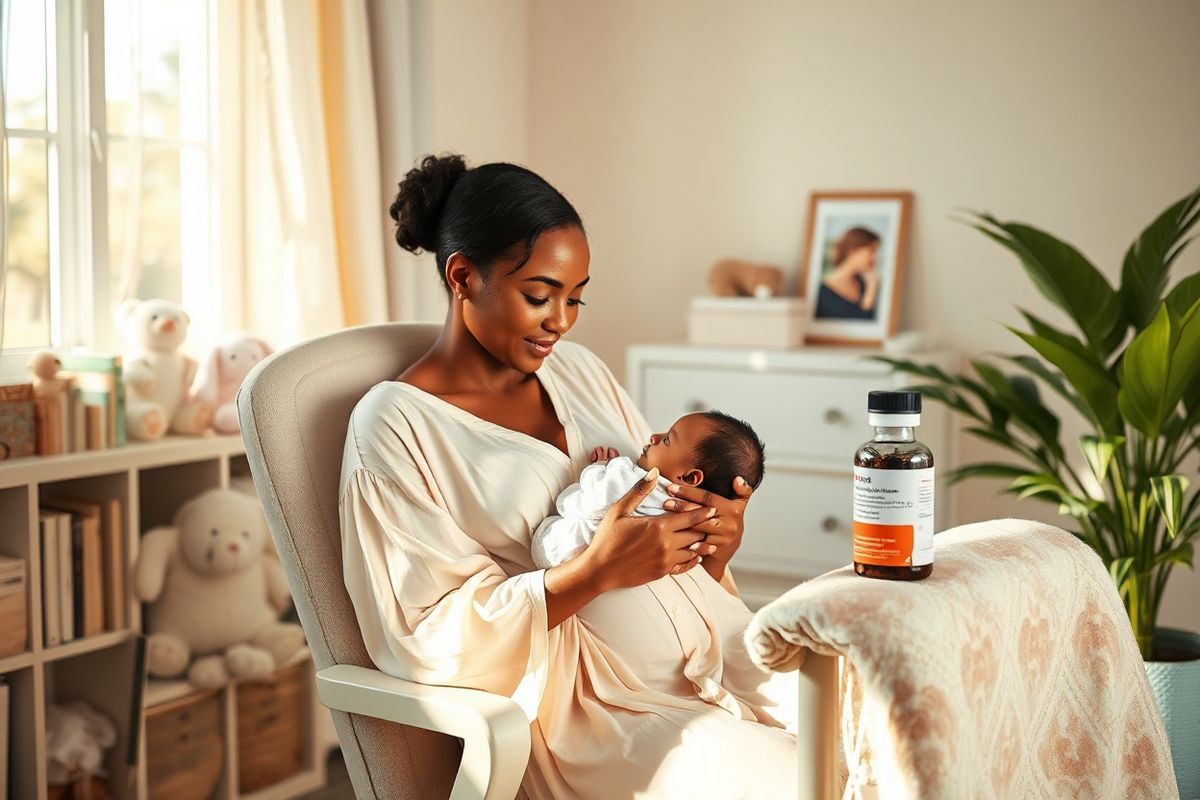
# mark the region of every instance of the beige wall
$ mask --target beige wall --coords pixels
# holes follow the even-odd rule
[[[1152,216],[1200,182],[1200,4],[1190,1],[1129,3],[1112,0],[878,3],[529,0],[527,40],[527,161],[577,203],[589,230],[594,262],[586,309],[573,335],[622,373],[625,347],[633,342],[682,341],[687,298],[704,292],[704,274],[712,261],[727,254],[774,262],[793,271],[800,258],[807,193],[820,188],[908,188],[916,195],[909,276],[901,320],[907,327],[935,327],[956,349],[973,355],[993,348],[1019,353],[1021,344],[998,323],[1018,324],[1017,305],[1057,320],[1010,256],[979,234],[947,219],[957,207],[988,209],[1003,218],[1032,222],[1074,242],[1114,279],[1125,247]],[[1009,515],[1054,518],[1053,510],[996,496],[996,485],[976,482],[958,492],[959,522]],[[1164,610],[1164,622],[1200,628],[1200,580],[1180,570]],[[962,441],[965,457],[990,455],[972,440]],[[1194,272],[1200,262],[1200,246],[1177,269]]]
[[[501,161],[528,163],[528,113],[529,7],[526,0],[413,0],[415,90],[414,95],[414,138],[416,154],[452,152],[463,153],[471,164]],[[403,287],[414,299],[397,304],[401,318],[442,321],[447,302],[432,256],[402,254],[397,260],[404,270]]]

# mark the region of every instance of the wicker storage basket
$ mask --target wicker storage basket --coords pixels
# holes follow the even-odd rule
[[[28,646],[28,622],[25,560],[0,556],[0,658],[25,652]]]
[[[248,793],[277,783],[305,769],[305,737],[312,734],[306,728],[308,694],[305,683],[309,680],[308,660],[280,669],[266,681],[239,683],[237,687],[238,747],[238,770],[239,792]]]
[[[168,800],[206,800],[211,797],[220,779],[223,766],[224,743],[221,694],[218,689],[195,693],[146,709],[145,737],[147,752],[148,797]]]

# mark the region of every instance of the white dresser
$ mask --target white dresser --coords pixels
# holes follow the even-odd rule
[[[856,448],[873,437],[866,410],[868,391],[917,384],[921,380],[893,373],[890,366],[864,358],[880,351],[822,347],[787,350],[763,350],[672,345],[634,345],[627,352],[626,386],[654,430],[662,431],[684,413],[716,409],[747,421],[766,444],[766,476],[748,507],[744,540],[731,565],[744,599],[753,609],[800,581],[850,562],[852,462]],[[939,474],[935,529],[947,528],[951,511],[944,477],[955,462],[952,416],[941,404],[926,399],[917,438],[932,449]],[[948,370],[957,368],[955,356],[947,352],[922,352],[902,356],[920,363],[932,363]]]

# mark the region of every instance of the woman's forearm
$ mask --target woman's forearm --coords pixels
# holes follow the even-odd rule
[[[605,590],[596,571],[583,554],[546,570],[544,578],[548,625],[548,629],[553,629],[566,619],[576,613]]]

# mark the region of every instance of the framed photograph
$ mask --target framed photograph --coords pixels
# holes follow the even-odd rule
[[[912,192],[815,192],[811,194],[803,263],[797,288],[807,301],[808,324],[805,343],[847,344],[877,346],[897,329],[912,200]]]

